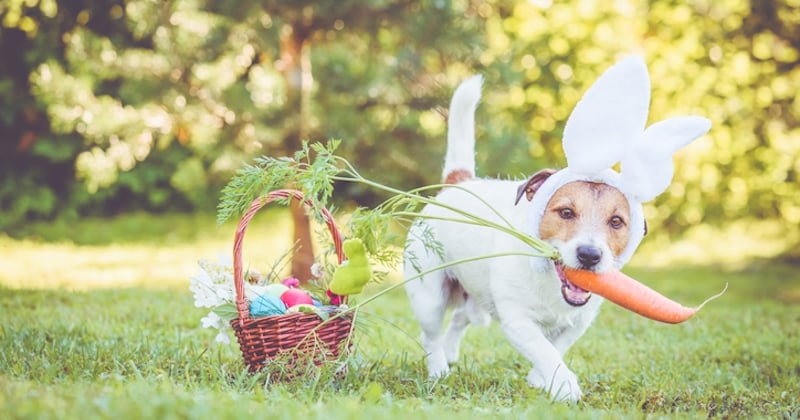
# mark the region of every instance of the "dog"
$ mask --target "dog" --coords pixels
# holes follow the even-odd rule
[[[564,267],[602,272],[612,268],[619,268],[628,260],[647,230],[639,202],[647,201],[672,179],[672,166],[658,174],[650,191],[634,182],[603,182],[617,178],[618,173],[594,177],[567,177],[563,185],[549,186],[548,196],[538,197],[544,210],[530,208],[545,182],[559,172],[552,169],[541,170],[524,181],[475,178],[474,114],[481,95],[482,77],[476,76],[462,83],[454,92],[448,118],[447,147],[442,179],[453,187],[441,189],[435,200],[444,205],[427,205],[421,212],[425,215],[410,227],[404,252],[404,275],[408,280],[405,287],[414,314],[419,323],[430,377],[437,378],[449,373],[449,364],[457,362],[460,341],[469,325],[487,325],[496,320],[512,346],[533,364],[527,375],[527,383],[548,393],[552,399],[573,402],[581,399],[582,393],[577,377],[564,362],[564,354],[585,332],[597,315],[603,299],[573,285],[564,275]],[[630,104],[622,103],[618,112],[625,115],[629,109],[645,109],[640,128],[633,122],[630,137],[641,137],[649,102],[649,80],[643,63],[635,59],[625,63],[590,90],[568,120],[564,139],[569,167],[603,154],[600,149],[582,150],[567,142],[567,136],[602,134],[570,122],[573,117],[606,126],[608,130],[625,129],[594,115],[588,108],[619,86],[622,90],[632,83],[647,94],[623,95],[623,101],[632,98]],[[444,206],[450,206],[538,237],[558,249],[561,261],[528,256],[532,250],[521,241],[501,231],[475,224],[443,220],[447,218],[466,219]],[[698,117],[681,117],[667,120],[656,131],[679,137],[681,145],[707,131],[706,120]],[[645,189],[642,200],[620,190],[620,185],[635,185],[629,189]],[[450,307],[452,314],[448,329],[443,330],[444,315]],[[491,254],[511,254],[492,258],[470,259]],[[630,157],[622,165],[636,169]],[[603,162],[603,168],[609,168],[618,160]],[[661,130],[666,125],[676,130]]]

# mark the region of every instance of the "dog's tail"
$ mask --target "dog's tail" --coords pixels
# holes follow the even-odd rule
[[[443,173],[443,182],[447,184],[455,184],[475,177],[475,122],[474,113],[481,96],[482,76],[478,75],[470,78],[461,83],[454,93],[450,105],[448,121],[447,147]]]

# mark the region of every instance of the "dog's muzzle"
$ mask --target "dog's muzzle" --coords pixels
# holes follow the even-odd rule
[[[561,287],[561,292],[564,299],[567,304],[578,307],[586,304],[592,296],[591,292],[585,290],[573,284],[567,279],[563,269],[563,264],[556,260],[554,263],[557,274],[562,284]]]

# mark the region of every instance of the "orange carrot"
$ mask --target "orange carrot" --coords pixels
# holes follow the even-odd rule
[[[701,304],[695,308],[686,307],[664,296],[645,285],[617,270],[611,270],[601,273],[582,270],[570,269],[565,267],[564,272],[568,280],[576,286],[599,295],[625,308],[650,319],[662,322],[674,324],[688,320],[708,302],[721,296],[727,289],[727,284],[721,292],[707,299]]]

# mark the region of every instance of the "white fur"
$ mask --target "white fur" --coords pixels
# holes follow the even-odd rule
[[[474,177],[475,155],[474,113],[481,95],[482,76],[476,75],[461,83],[454,93],[449,110],[448,144],[455,147],[448,146],[446,153],[442,179],[453,171],[460,169],[468,171]]]

